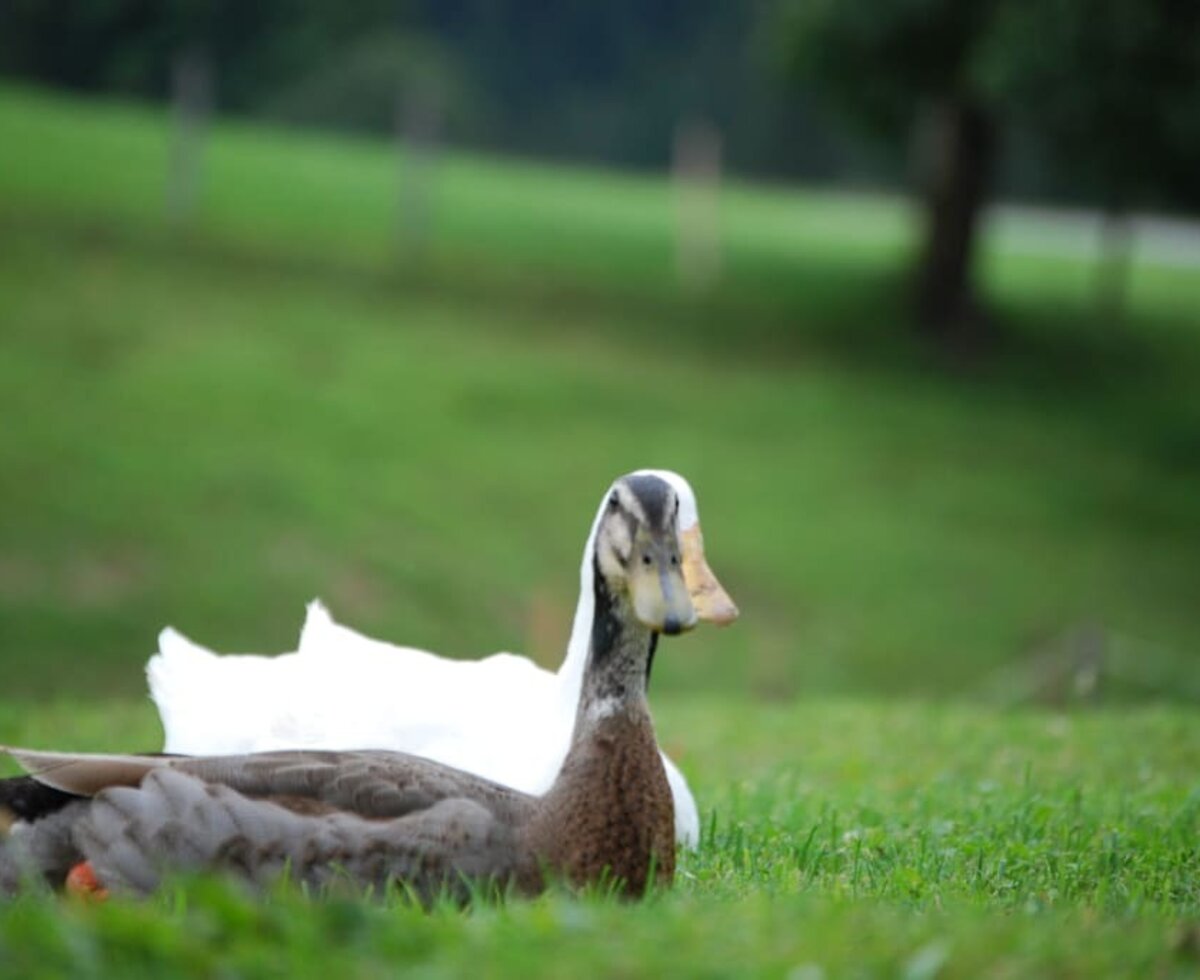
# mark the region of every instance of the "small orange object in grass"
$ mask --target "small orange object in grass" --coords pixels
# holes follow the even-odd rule
[[[90,862],[85,861],[73,866],[66,878],[65,885],[67,893],[91,900],[102,901],[108,897],[108,890],[102,887]]]

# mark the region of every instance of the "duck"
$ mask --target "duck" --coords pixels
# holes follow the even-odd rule
[[[289,749],[391,749],[427,757],[532,795],[544,793],[553,782],[568,752],[594,612],[592,557],[596,535],[615,484],[607,489],[585,542],[579,576],[579,595],[565,657],[557,672],[544,669],[525,657],[503,652],[478,660],[452,659],[370,638],[335,621],[320,601],[310,603],[297,651],[278,655],[216,654],[169,627],[160,634],[159,651],[145,666],[149,689],[164,728],[164,753],[190,755],[236,754]],[[641,469],[630,475],[657,478],[670,486],[678,502],[680,545],[694,607],[702,620],[723,626],[735,621],[740,611],[707,564],[695,493],[684,476],[669,470]],[[674,802],[676,841],[689,848],[698,845],[701,823],[695,799],[680,769],[664,754],[663,759]]]
[[[589,537],[590,598],[572,730],[564,760],[547,792],[533,795],[431,759],[389,750],[290,750],[218,756],[102,755],[3,748],[38,784],[68,795],[67,805],[13,833],[0,849],[0,883],[11,889],[32,874],[60,883],[85,868],[88,880],[105,890],[149,893],[172,871],[224,871],[262,886],[285,875],[317,889],[346,881],[379,892],[397,883],[425,903],[445,895],[465,902],[482,885],[531,896],[557,880],[576,887],[603,882],[632,898],[673,880],[676,838],[672,795],[646,699],[650,667],[660,637],[682,634],[698,623],[696,565],[688,562],[679,528],[682,499],[670,482],[653,475],[635,472],[615,482]]]

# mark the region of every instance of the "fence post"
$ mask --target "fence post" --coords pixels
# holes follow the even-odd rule
[[[181,51],[173,58],[171,72],[173,119],[166,188],[166,210],[169,223],[177,229],[191,222],[199,198],[203,145],[212,104],[212,81],[210,63],[202,50],[192,47]]]
[[[437,147],[441,126],[441,100],[436,86],[429,80],[416,79],[402,87],[398,100],[396,118],[396,130],[398,158],[398,194],[397,239],[402,255],[410,256],[425,252],[432,232],[432,189]]]
[[[681,122],[675,129],[672,170],[676,201],[676,255],[678,276],[684,289],[697,293],[710,288],[720,276],[719,190],[721,174],[721,134],[715,126],[701,118]]]

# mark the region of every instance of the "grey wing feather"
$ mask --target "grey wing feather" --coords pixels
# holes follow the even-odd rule
[[[8,754],[30,775],[43,784],[62,791],[82,796],[90,796],[108,786],[123,785],[136,786],[151,769],[171,764],[171,758],[133,755],[55,752],[0,746],[0,750]]]
[[[430,898],[444,888],[461,894],[464,879],[507,881],[515,871],[517,844],[514,828],[476,801],[448,798],[414,814],[390,819],[368,819],[341,811],[302,815],[268,801],[251,799],[226,786],[212,784],[171,767],[152,772],[138,789],[115,788],[99,794],[75,828],[75,841],[106,886],[144,891],[153,890],[164,870],[231,870],[262,885],[286,872],[310,885],[323,886],[342,878],[381,889],[390,880],[405,881],[421,898]]]
[[[327,806],[374,818],[396,817],[422,810],[450,797],[477,801],[502,817],[509,818],[526,811],[534,798],[486,779],[426,759],[402,753],[382,751],[323,752],[295,751],[263,753],[250,755],[171,760],[170,767],[234,789],[250,797],[292,797],[319,801]]]
[[[0,746],[40,783],[77,795],[92,796],[111,786],[137,786],[149,772],[170,768],[193,774],[205,781],[229,786],[246,795],[258,797],[281,796],[317,800],[333,808],[350,810],[368,817],[393,817],[424,809],[445,798],[460,797],[475,800],[502,814],[515,814],[530,804],[531,797],[478,776],[416,756],[388,751],[290,751],[195,758],[53,752]]]

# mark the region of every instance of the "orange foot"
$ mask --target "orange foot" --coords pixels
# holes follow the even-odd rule
[[[108,890],[101,885],[90,862],[84,861],[74,866],[67,875],[65,882],[65,888],[68,894],[75,895],[85,899],[96,901],[104,901],[108,896]]]

